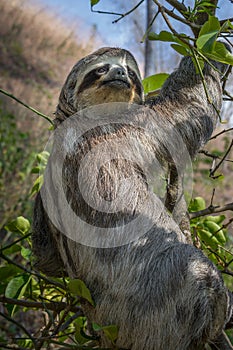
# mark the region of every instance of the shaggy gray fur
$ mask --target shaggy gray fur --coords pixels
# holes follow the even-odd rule
[[[89,130],[81,137],[75,140],[75,129],[72,135],[66,129],[62,132],[63,123],[58,127],[61,131],[55,139],[51,157],[47,169],[44,190],[54,202],[52,210],[56,222],[52,223],[47,212],[46,203],[42,202],[43,194],[39,193],[35,201],[33,244],[34,252],[37,257],[37,267],[49,275],[58,275],[65,271],[69,276],[83,279],[91,291],[96,307],[86,306],[85,312],[90,319],[102,325],[114,324],[119,327],[119,336],[116,344],[120,348],[135,350],[193,350],[204,349],[207,344],[219,342],[219,349],[231,349],[221,334],[231,316],[232,308],[229,294],[218,271],[202,252],[187,242],[186,238],[170,215],[159,201],[152,201],[152,213],[141,212],[142,205],[147,199],[151,190],[143,171],[151,166],[153,159],[157,159],[163,169],[174,160],[182,172],[186,164],[185,147],[192,158],[207,141],[215,128],[218,117],[215,109],[221,110],[221,94],[220,73],[209,66],[205,66],[204,73],[209,96],[215,107],[207,101],[201,78],[195,71],[191,58],[185,57],[176,71],[172,73],[164,85],[159,96],[146,102],[147,106],[113,106],[111,110],[100,107],[100,119],[110,115],[121,120],[127,119],[129,123],[112,123]],[[100,169],[101,175],[97,183],[101,196],[110,203],[114,200],[121,183],[129,178],[122,201],[128,204],[124,210],[108,213],[104,213],[86,203],[79,188],[78,179],[81,161],[97,145],[105,143],[113,145],[120,139],[130,157],[134,152],[140,160],[140,166],[129,161],[118,152],[119,158],[107,163]],[[54,224],[66,225],[59,213],[63,210],[58,191],[64,191],[68,202],[79,218],[93,226],[108,228],[119,228],[119,236],[123,226],[141,214],[143,223],[149,227],[141,236],[126,244],[108,248],[97,248],[83,245],[69,238],[58,230]],[[69,95],[74,97],[75,83],[72,75],[73,84],[67,79],[60,98],[57,117],[57,124],[77,111],[74,107],[74,100],[70,101],[64,93],[69,85]],[[125,54],[124,50],[110,48],[104,51],[105,57],[112,54],[121,55]],[[90,171],[84,187],[92,194],[93,189],[90,181],[95,174]],[[62,165],[63,189],[58,186],[56,175]],[[83,111],[81,122],[85,125],[89,120],[90,109]],[[146,156],[141,158],[140,149],[132,149],[130,142],[145,149]],[[112,347],[103,336],[101,345]],[[80,227],[80,235],[84,234],[87,238],[90,231],[81,232],[85,226]],[[64,149],[69,150],[62,164],[58,163],[63,159]],[[216,67],[224,72],[225,66],[215,63]],[[143,132],[139,124],[149,130],[149,134]],[[80,62],[78,69],[87,69]],[[91,58],[99,57],[97,52]]]

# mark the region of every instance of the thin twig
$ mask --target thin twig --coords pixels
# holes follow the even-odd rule
[[[70,317],[67,321],[60,326],[59,331],[59,332],[63,332],[75,319],[81,316],[80,312],[76,312],[75,314]]]
[[[224,161],[231,150],[231,149],[233,145],[233,138],[232,140],[229,147],[228,148],[225,154],[218,164],[214,167],[215,168],[211,170],[209,176],[212,177],[214,176],[214,174],[216,171]]]
[[[230,20],[228,21],[232,22],[233,21],[233,17],[231,18],[224,19],[219,21],[222,26],[226,21]]]
[[[210,204],[211,208],[213,206],[213,202],[215,193],[215,188],[213,188],[211,199]]]
[[[184,4],[182,1],[182,3],[176,0],[166,0],[166,2],[167,2],[172,6],[183,15],[183,12],[187,12],[187,8]]]
[[[216,138],[222,134],[230,131],[233,131],[233,126],[232,128],[226,129],[223,130],[210,138],[209,140],[215,139]]]
[[[1,252],[10,248],[14,245],[26,239],[33,234],[31,232],[27,234],[17,240],[6,246],[2,247],[1,247],[0,251],[1,249]]]
[[[93,9],[93,5],[91,8],[91,11],[95,13],[111,15],[119,16],[119,18],[118,18],[111,23],[116,23],[122,19],[123,18],[130,14],[140,6],[144,1],[145,0],[140,0],[138,4],[137,4],[130,10],[125,13],[121,13],[108,11],[96,10]]]
[[[41,337],[37,339],[35,347],[35,350],[40,350],[44,344],[44,338],[48,338],[47,337],[49,334],[50,329],[54,322],[54,318],[55,320],[58,314],[55,310],[53,313],[53,317],[50,317],[47,324],[45,326],[41,333],[42,333]]]
[[[13,344],[11,345],[7,343],[0,342],[0,349],[4,349],[17,350],[28,350],[28,346],[27,348],[21,347],[16,346],[18,345]]]
[[[192,50],[194,50],[194,47],[184,38],[180,35],[179,34],[173,27],[170,22],[165,12],[165,8],[157,0],[153,0],[154,2],[158,7],[168,27],[175,36],[186,45]]]
[[[65,286],[63,284],[53,280],[51,280],[45,276],[41,275],[40,273],[33,270],[29,269],[24,266],[20,264],[15,261],[11,260],[11,259],[0,252],[0,257],[5,260],[10,264],[14,265],[18,267],[22,270],[39,278],[43,280],[52,285],[54,285],[62,289],[62,290],[66,290]]]
[[[142,40],[139,42],[143,43],[147,37],[150,31],[155,20],[160,12],[160,10],[158,10],[153,17],[153,18],[146,31],[144,35],[143,36]]]
[[[233,100],[233,96],[227,91],[225,90],[224,89],[223,94],[228,97],[228,101],[229,99],[232,100]],[[225,82],[224,81],[224,83],[225,83]]]
[[[73,305],[66,305],[66,308],[65,308],[62,316],[59,322],[56,326],[53,331],[53,335],[57,335],[55,334],[59,333],[60,328],[61,326],[64,322],[67,316],[71,310],[71,306]]]
[[[221,270],[221,273],[226,274],[232,276],[233,276],[233,272],[232,272],[227,269],[223,269],[225,270]]]
[[[36,345],[35,341],[31,335],[28,331],[23,325],[7,315],[1,312],[0,311],[0,316],[1,316],[7,320],[8,321],[14,324],[24,332],[29,338],[33,342],[34,346]]]
[[[168,9],[164,6],[163,7],[164,11],[171,17],[180,22],[185,24],[194,29],[196,29],[200,30],[201,28],[201,26],[192,22],[191,22],[186,19],[179,16],[172,11]]]
[[[192,50],[193,56],[199,72],[201,77],[203,86],[207,99],[208,102],[213,105],[213,104],[209,96],[208,90],[205,79],[204,75],[201,68],[195,52],[196,51]]]
[[[16,97],[12,94],[0,88],[0,93],[1,93],[13,99],[18,102],[18,103],[22,105],[33,112],[45,119],[49,122],[54,126],[54,124],[51,118],[35,109],[22,101]]]
[[[113,21],[112,23],[116,23],[122,19],[123,18],[130,14],[138,8],[144,1],[145,0],[142,0],[130,10],[124,14],[121,14],[119,18]]]
[[[214,159],[218,159],[222,160],[222,158],[217,155],[216,155],[210,153],[206,150],[200,150],[198,153],[206,155],[206,156],[211,158]],[[224,161],[231,162],[233,162],[233,160],[229,159],[224,159]]]

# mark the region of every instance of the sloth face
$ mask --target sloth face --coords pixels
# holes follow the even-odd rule
[[[134,67],[127,64],[119,57],[114,60],[110,59],[95,66],[85,75],[80,85],[76,86],[77,108],[81,104],[87,106],[110,102],[120,102],[135,103],[139,104],[142,103],[142,89],[141,82]]]
[[[62,89],[60,96],[56,114],[58,119],[62,120],[82,109],[87,107],[104,103],[115,102],[121,102],[143,104],[143,89],[139,70],[136,61],[129,51],[123,49],[107,47],[100,49],[92,54],[85,57],[76,64],[71,71]]]

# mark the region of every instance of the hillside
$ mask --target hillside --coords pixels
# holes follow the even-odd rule
[[[10,1],[0,0],[0,11],[1,15],[0,28],[0,87],[10,92],[28,104],[51,117],[56,107],[59,92],[67,74],[75,62],[91,51],[95,45],[95,38],[86,38],[80,26],[79,31],[82,35],[82,39],[78,38],[75,34],[51,14],[32,4],[30,0],[23,1],[19,0]],[[0,195],[2,199],[0,203],[0,223],[13,216],[20,210],[24,210],[25,196],[32,183],[32,177],[28,176],[35,156],[35,152],[42,151],[46,143],[49,125],[47,122],[4,95],[0,94],[1,139],[0,176]]]

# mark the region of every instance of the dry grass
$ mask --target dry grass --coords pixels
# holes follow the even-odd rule
[[[84,55],[91,51],[94,43],[89,37],[80,41],[70,29],[61,24],[59,20],[52,15],[37,7],[31,5],[30,1],[15,0],[11,1],[0,0],[0,11],[1,15],[0,28],[0,50],[1,54],[0,63],[0,86],[7,89],[45,113],[50,113],[54,110],[59,89],[66,76],[68,71],[73,64]]]
[[[60,22],[55,16],[36,6],[29,0],[14,0],[10,1],[0,0],[0,11],[1,15],[0,28],[0,87],[10,92],[28,104],[51,117],[56,108],[59,92],[70,69],[76,61],[93,50],[96,46],[97,38],[88,38],[82,30],[81,24],[78,31],[82,36],[82,40],[69,28]],[[4,222],[7,218],[21,214],[22,205],[20,204],[32,183],[31,175],[22,181],[22,165],[33,151],[42,151],[48,137],[48,127],[50,126],[47,122],[18,104],[11,99],[0,94],[0,106],[4,113],[11,112],[16,116],[17,132],[29,133],[17,146],[23,148],[22,159],[14,164],[10,164],[14,150],[10,138],[6,140],[10,143],[3,149],[5,153],[2,167],[0,158],[0,195],[4,206],[0,206],[0,222]],[[10,118],[6,117],[5,124],[10,122]]]

